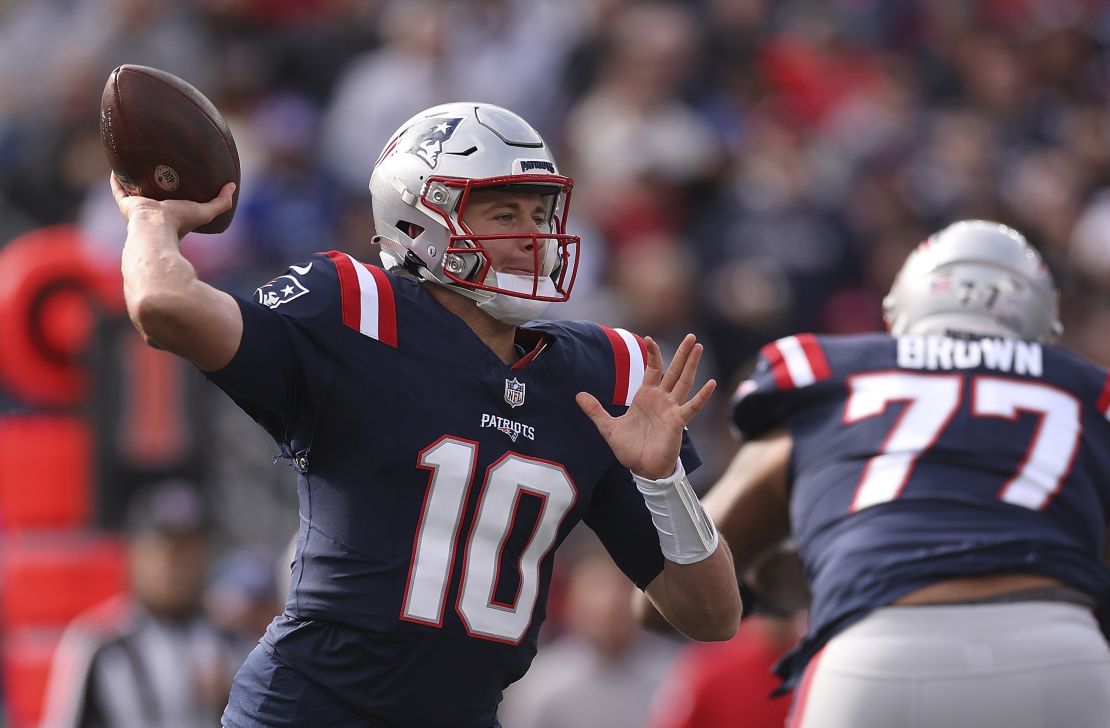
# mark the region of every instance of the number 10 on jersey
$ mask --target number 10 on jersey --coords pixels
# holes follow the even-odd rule
[[[572,481],[562,465],[509,452],[487,468],[472,523],[464,524],[467,495],[473,485],[479,443],[445,435],[420,453],[418,466],[431,472],[417,531],[402,610],[401,619],[441,627],[457,545],[464,545],[462,574],[456,609],[471,636],[517,644],[528,629],[539,593],[540,563],[555,544],[561,522],[574,505],[577,493]],[[538,497],[542,502],[537,521],[518,560],[519,588],[512,604],[499,603],[495,598],[503,554],[523,493]],[[469,527],[464,539],[460,541],[464,525]]]

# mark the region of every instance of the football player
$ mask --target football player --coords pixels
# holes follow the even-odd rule
[[[763,347],[755,370],[734,395],[733,422],[746,444],[705,500],[742,571],[792,534],[812,593],[808,633],[775,669],[795,693],[791,728],[1008,728],[1104,726],[1110,714],[1110,651],[1093,612],[1109,616],[1110,570],[1105,561],[1110,505],[1110,386],[1106,371],[1051,343],[1059,331],[1056,288],[1038,253],[1015,230],[986,221],[962,221],[931,236],[908,257],[883,305],[890,333],[846,336],[792,335]]]
[[[502,689],[527,671],[545,613],[554,550],[581,519],[595,531],[616,562],[678,629],[697,640],[727,640],[735,631],[741,607],[731,559],[685,478],[698,461],[683,430],[714,390],[711,382],[690,395],[702,348],[688,335],[666,369],[655,341],[583,321],[531,323],[549,302],[567,300],[574,283],[579,239],[565,230],[572,182],[561,174],[539,134],[518,115],[488,104],[452,103],[427,110],[406,121],[385,146],[369,181],[383,270],[339,252],[320,253],[262,286],[252,299],[238,299],[204,284],[179,251],[179,236],[230,208],[232,186],[205,204],[128,197],[114,180],[113,189],[129,229],[122,262],[128,311],[147,341],[191,360],[271,434],[298,474],[301,524],[287,603],[236,677],[223,721],[227,728],[274,726],[494,726]]]

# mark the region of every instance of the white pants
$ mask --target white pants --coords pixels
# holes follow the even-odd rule
[[[1110,649],[1089,609],[1066,603],[1034,601],[998,604],[888,607],[879,610],[832,639],[810,663],[797,692],[789,728],[1107,728],[1110,724]]]

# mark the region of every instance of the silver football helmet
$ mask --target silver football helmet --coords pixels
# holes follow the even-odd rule
[[[405,122],[389,140],[375,165],[370,180],[374,220],[383,263],[387,268],[400,267],[423,279],[450,287],[477,301],[479,307],[500,320],[516,325],[537,317],[548,303],[568,300],[577,270],[579,237],[565,232],[573,180],[560,174],[550,150],[536,130],[515,113],[486,103],[456,102],[427,109]],[[536,234],[477,235],[462,221],[468,200],[474,189],[501,188],[550,196],[547,221]],[[517,239],[531,237],[534,265],[530,275],[494,271],[482,242],[502,238]]]
[[[1020,232],[1000,224],[979,220],[957,222],[930,236],[909,255],[883,302],[884,317],[891,334],[949,334],[1016,338],[1048,343],[1063,330],[1058,317],[1058,293],[1050,273],[1041,257]]]

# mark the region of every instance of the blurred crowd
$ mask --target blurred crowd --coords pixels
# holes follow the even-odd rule
[[[237,219],[223,235],[187,237],[186,250],[206,280],[245,294],[317,250],[339,249],[376,263],[367,187],[371,166],[390,133],[414,112],[442,101],[478,99],[512,108],[540,128],[575,183],[571,225],[582,237],[582,265],[572,301],[548,309],[551,317],[593,319],[675,343],[687,331],[695,331],[710,351],[702,373],[724,383],[694,434],[707,465],[696,477],[703,487],[723,468],[733,448],[722,412],[740,372],[766,340],[797,331],[850,332],[881,328],[881,301],[906,253],[930,232],[961,218],[986,218],[1013,225],[1043,252],[1062,289],[1063,345],[1110,366],[1110,141],[1110,4],[1095,0],[180,0],[9,0],[0,3],[0,245],[31,229],[58,223],[74,223],[107,266],[117,266],[124,229],[108,188],[96,114],[105,79],[122,62],[155,66],[183,77],[209,96],[228,119],[242,157],[243,177]],[[226,542],[283,546],[296,524],[292,474],[271,464],[265,439],[244,416],[218,410],[211,425],[230,446],[211,476]],[[282,528],[245,515],[279,489],[259,484],[281,482]]]
[[[366,179],[385,139],[410,113],[443,100],[479,99],[516,109],[545,134],[576,183],[572,221],[583,237],[583,268],[575,298],[550,316],[593,318],[669,339],[694,329],[713,352],[707,373],[729,382],[764,340],[793,331],[849,332],[880,326],[880,301],[905,253],[929,232],[959,218],[984,217],[1017,226],[1043,251],[1062,285],[1066,344],[1104,364],[1110,363],[1106,285],[1110,280],[1110,225],[1109,6],[1097,0],[705,0],[682,2],[627,0],[44,0],[8,3],[0,16],[0,242],[37,226],[72,220],[114,263],[123,227],[109,195],[96,111],[105,79],[122,62],[155,66],[183,76],[207,94],[228,117],[243,160],[242,198],[235,224],[222,236],[192,236],[187,244],[203,275],[229,288],[249,291],[285,266],[321,249],[338,248],[375,262]]]

